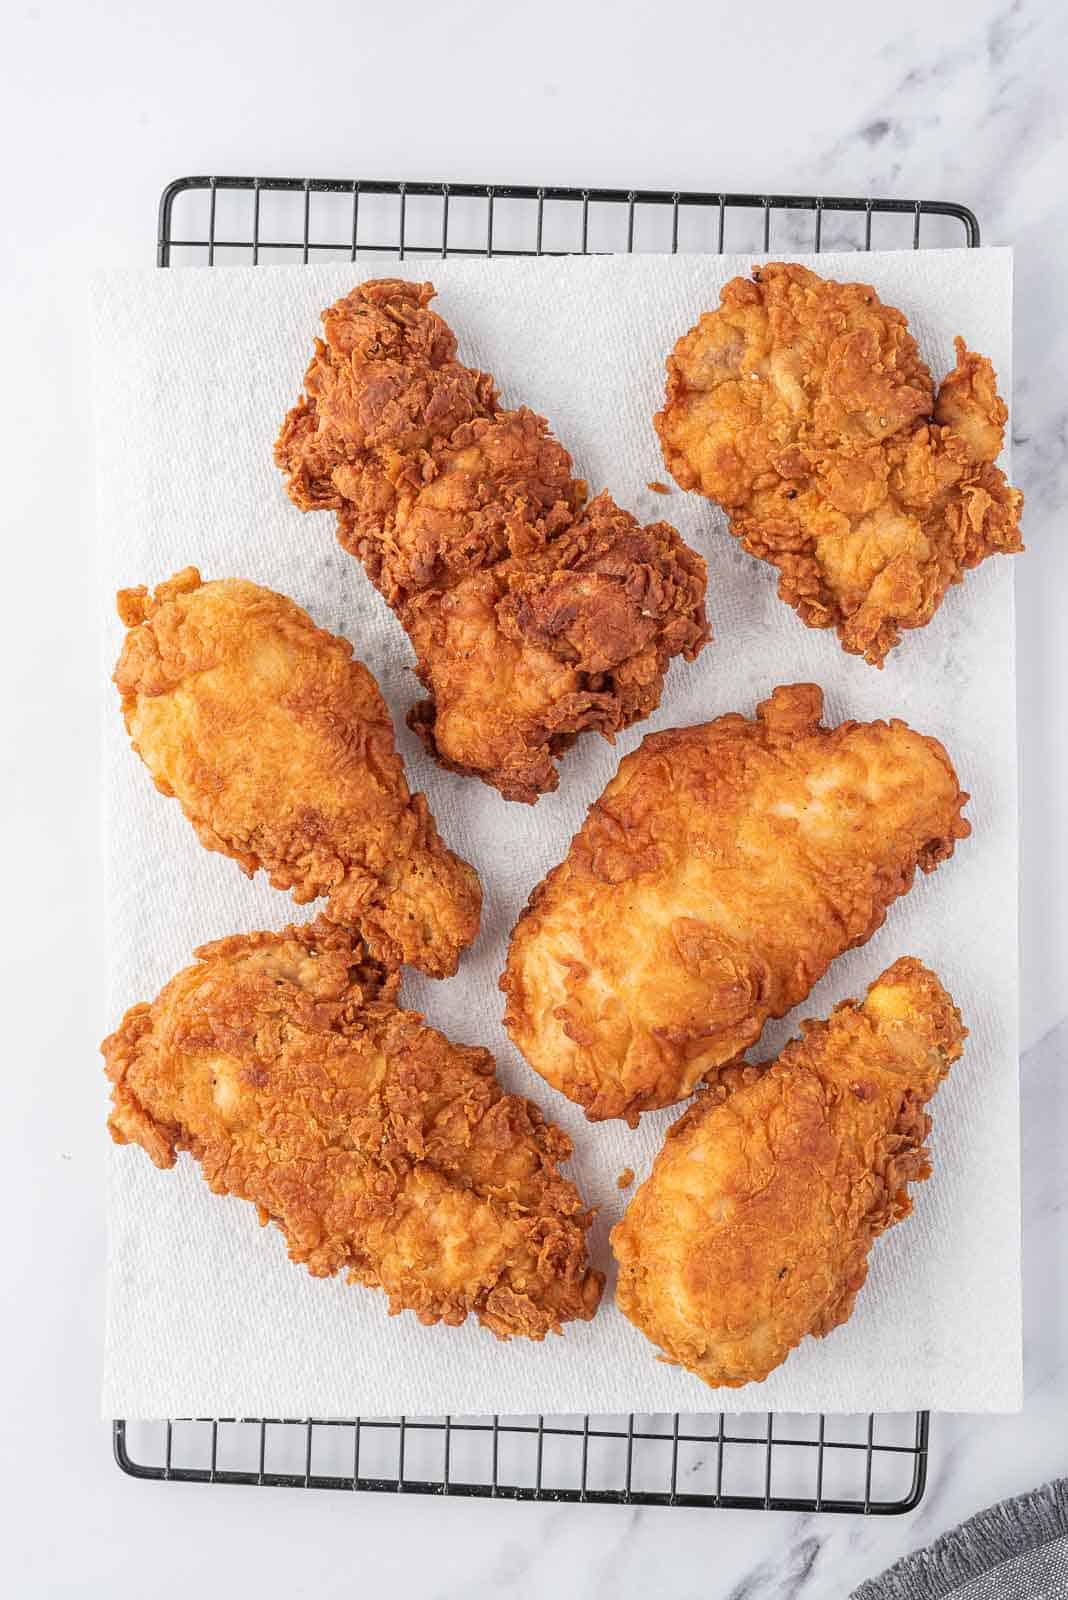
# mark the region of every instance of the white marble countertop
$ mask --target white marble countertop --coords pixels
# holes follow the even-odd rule
[[[0,1586],[20,1596],[254,1593],[509,1596],[835,1597],[992,1500],[1066,1471],[1065,1160],[1068,1056],[1067,631],[1062,624],[1068,556],[1059,521],[1068,492],[1068,326],[1062,305],[1068,274],[1068,35],[1063,9],[1044,0],[901,0],[893,9],[824,4],[543,3],[535,8],[461,0],[394,7],[330,0],[303,11],[277,0],[65,6],[21,3],[5,22],[9,84],[0,104],[6,171],[2,194],[5,472],[7,916],[4,1154],[6,1314],[0,1320],[0,1369],[7,1375],[0,1443]],[[133,1484],[114,1470],[97,1408],[104,1250],[100,1084],[89,1026],[100,961],[94,906],[96,732],[92,716],[96,621],[85,599],[93,515],[84,274],[91,265],[151,261],[156,198],[167,179],[192,170],[892,194],[962,200],[979,214],[985,241],[1016,246],[1015,476],[1027,492],[1027,555],[1017,563],[1021,763],[1026,1409],[1018,1418],[934,1417],[929,1491],[917,1513],[884,1521],[788,1515],[424,1501]]]

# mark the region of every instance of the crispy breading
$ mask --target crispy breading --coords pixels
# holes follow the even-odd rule
[[[434,287],[394,279],[362,284],[324,314],[326,340],[317,341],[303,396],[284,423],[274,452],[294,502],[303,510],[334,509],[340,543],[359,559],[410,635],[429,700],[414,708],[410,720],[442,765],[478,776],[511,799],[531,802],[558,783],[554,759],[587,727],[611,735],[655,708],[671,657],[695,658],[709,636],[704,610],[706,566],[665,522],[643,529],[605,494],[586,504],[586,483],[572,476],[572,460],[541,417],[526,409],[501,409],[492,378],[457,363],[453,334],[428,305]],[[611,610],[602,623],[593,614],[594,596]]]
[[[557,1169],[572,1153],[569,1139],[524,1098],[502,1094],[489,1052],[455,1044],[396,1004],[397,979],[373,961],[358,934],[321,919],[309,926],[226,938],[196,951],[198,961],[171,980],[152,1004],[135,1005],[102,1047],[113,1088],[109,1128],[117,1144],[139,1143],[159,1168],[171,1167],[182,1149],[194,1155],[212,1191],[247,1199],[285,1235],[290,1258],[321,1278],[346,1270],[350,1281],[385,1290],[391,1314],[412,1309],[423,1323],[461,1324],[470,1313],[502,1340],[518,1334],[538,1341],[568,1320],[592,1318],[600,1298],[604,1275],[588,1268],[586,1235],[591,1219],[573,1185]]]
[[[286,418],[275,447],[275,459],[286,473],[289,495],[302,510],[339,509],[344,497],[333,481],[334,472],[377,448],[418,454],[461,425],[496,411],[496,393],[491,376],[466,367],[455,360],[456,340],[446,322],[428,308],[433,286],[397,280],[369,281],[323,313],[325,340],[318,340],[305,377],[305,393]]]
[[[432,457],[383,447],[359,466],[339,465],[333,479],[345,492],[338,509],[338,541],[360,560],[385,599],[403,617],[404,602],[428,590],[449,589],[484,568],[542,547],[557,531],[569,528],[585,500],[586,484],[571,477],[571,458],[550,432],[544,418],[524,409],[479,418],[457,428]]]
[[[763,1381],[807,1335],[821,1337],[848,1319],[866,1276],[871,1241],[913,1209],[907,1186],[930,1176],[927,1103],[961,1051],[966,1033],[956,1007],[933,973],[912,957],[901,958],[878,978],[863,1003],[845,1001],[826,1022],[808,1022],[773,1064],[730,1067],[671,1128],[650,1172],[610,1237],[620,1267],[616,1301],[625,1315],[668,1357],[716,1388]]]
[[[1001,450],[1007,414],[990,362],[956,341],[957,364],[936,393],[903,314],[883,304],[869,285],[829,281],[800,266],[774,263],[725,285],[718,310],[705,313],[669,356],[665,408],[654,418],[666,464],[678,483],[719,503],[744,549],[780,569],[779,596],[812,628],[836,627],[843,648],[880,667],[902,631],[929,623],[949,587],[991,554],[1019,552],[1022,496],[993,464]]]
[[[413,708],[408,721],[445,766],[481,775],[492,770],[494,783],[506,799],[531,802],[558,783],[553,759],[588,728],[609,737],[657,708],[670,656],[698,650],[704,634],[694,615],[701,609],[705,580],[704,566],[664,522],[643,527],[605,494],[590,502],[579,519],[545,548],[497,563],[441,593],[425,593],[412,599],[400,612],[419,658],[419,676],[431,697]]]
[[[353,657],[350,643],[318,627],[292,600],[249,582],[230,578],[207,583],[190,567],[157,588],[153,596],[144,588],[121,591],[118,610],[129,630],[114,674],[130,739],[163,795],[176,796],[204,846],[234,858],[248,875],[263,867],[274,887],[291,891],[298,904],[326,895],[330,918],[361,926],[373,955],[391,964],[410,963],[435,976],[451,974],[479,927],[481,891],[475,870],[445,847],[423,796],[409,792],[389,713],[371,673]]]
[[[765,1023],[798,1005],[841,952],[866,942],[882,923],[890,903],[910,888],[916,867],[930,873],[971,830],[960,813],[966,799],[942,744],[896,721],[821,726],[822,692],[813,684],[777,688],[751,721],[732,713],[710,723],[653,734],[623,761],[560,863],[533,892],[513,934],[501,987],[507,995],[505,1026],[531,1066],[596,1120],[619,1117],[635,1125],[641,1112],[674,1104],[757,1039]]]

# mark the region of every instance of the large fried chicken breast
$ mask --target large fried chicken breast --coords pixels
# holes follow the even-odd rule
[[[153,1003],[135,1005],[102,1047],[113,1089],[109,1128],[117,1144],[139,1143],[159,1168],[172,1167],[180,1150],[192,1153],[212,1190],[248,1200],[285,1235],[290,1258],[321,1278],[346,1270],[351,1281],[386,1291],[391,1313],[413,1309],[424,1323],[461,1324],[470,1313],[502,1340],[517,1334],[539,1340],[569,1320],[593,1317],[604,1280],[588,1266],[586,1240],[591,1215],[557,1167],[571,1155],[570,1141],[526,1100],[502,1093],[488,1051],[454,1044],[396,1004],[397,979],[372,960],[359,934],[322,919],[308,926],[227,938],[199,949],[196,962],[171,980]]]
[[[932,1168],[925,1143],[931,1124],[924,1107],[962,1051],[965,1034],[958,1011],[934,974],[912,957],[904,957],[879,976],[862,1003],[845,1001],[823,1022],[808,1022],[775,1062],[759,1067],[729,1066],[670,1129],[653,1168],[610,1237],[620,1267],[616,1299],[622,1311],[667,1357],[713,1386],[735,1387],[765,1379],[807,1334],[821,1337],[848,1319],[866,1276],[871,1241],[913,1209],[908,1185],[928,1177]]]
[[[777,688],[752,721],[733,713],[709,723],[650,735],[621,764],[558,867],[535,889],[513,935],[501,986],[507,996],[505,1024],[524,1057],[546,1080],[584,1108],[589,1119],[624,1118],[635,1126],[642,1111],[672,1105],[757,1039],[767,1019],[782,1016],[800,1002],[841,952],[866,942],[882,923],[890,903],[910,888],[916,867],[930,873],[971,830],[960,812],[966,799],[943,745],[897,721],[821,726],[822,692],[812,684]]]

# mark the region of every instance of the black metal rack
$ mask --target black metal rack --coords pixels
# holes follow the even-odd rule
[[[875,198],[763,195],[714,192],[390,181],[199,176],[178,179],[166,187],[160,201],[157,261],[160,266],[246,261],[357,258],[359,253],[405,256],[523,256],[645,250],[771,250],[774,218],[775,244],[796,251],[929,244],[978,246],[980,225],[971,210],[955,203]],[[735,228],[743,217],[750,227]]]
[[[927,1478],[929,1413],[887,1417],[748,1415],[505,1418],[191,1419],[113,1424],[115,1458],[122,1471],[141,1479],[531,1500],[895,1515],[912,1510],[922,1498]],[[202,176],[180,178],[166,187],[159,206],[158,266],[397,257],[512,256],[658,250],[784,252],[980,244],[980,227],[971,210],[954,203],[890,199],[385,181]]]
[[[929,1414],[894,1417],[783,1416],[774,1414],[592,1418],[522,1418],[184,1419],[155,1424],[114,1422],[116,1462],[132,1477],[172,1482],[215,1483],[523,1500],[894,1515],[917,1506],[926,1484]]]

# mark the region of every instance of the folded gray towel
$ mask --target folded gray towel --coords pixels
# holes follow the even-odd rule
[[[1068,1595],[1068,1479],[1060,1479],[983,1511],[928,1546],[898,1562],[881,1576],[863,1583],[854,1593],[853,1600],[1065,1600]]]

